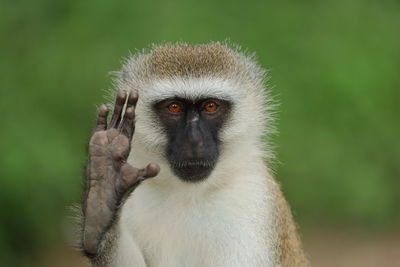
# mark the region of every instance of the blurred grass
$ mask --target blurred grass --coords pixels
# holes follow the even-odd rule
[[[275,140],[280,163],[276,166],[277,178],[283,183],[283,189],[302,227],[350,225],[367,229],[386,229],[398,226],[400,219],[398,210],[400,181],[399,101],[400,97],[400,3],[396,1],[344,1],[230,1],[195,0],[149,1],[53,1],[47,0],[25,1],[0,0],[0,107],[2,127],[0,133],[0,207],[2,216],[0,222],[0,266],[30,266],[31,256],[46,245],[58,242],[62,238],[67,206],[79,201],[85,153],[85,146],[93,120],[96,104],[103,102],[103,90],[111,86],[108,72],[119,68],[121,58],[152,43],[181,40],[195,43],[229,39],[250,51],[255,51],[262,65],[270,69],[273,92],[280,98],[279,129],[281,133]]]

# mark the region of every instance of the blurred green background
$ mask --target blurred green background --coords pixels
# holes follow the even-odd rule
[[[272,90],[280,101],[278,126],[280,134],[274,138],[279,162],[275,167],[277,178],[280,182],[302,229],[321,227],[352,227],[369,231],[388,231],[398,229],[400,221],[400,122],[400,2],[395,0],[277,1],[190,0],[150,1],[108,1],[0,0],[0,109],[1,113],[0,148],[0,266],[31,266],[34,258],[44,247],[53,246],[66,238],[68,207],[79,202],[85,158],[85,147],[94,118],[96,105],[103,101],[104,91],[112,86],[108,72],[119,69],[122,58],[153,43],[169,41],[185,41],[197,43],[227,39],[249,51],[256,52],[261,64],[270,70]]]

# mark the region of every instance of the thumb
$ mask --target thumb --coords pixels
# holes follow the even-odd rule
[[[121,168],[121,178],[117,182],[117,190],[123,194],[130,190],[134,189],[137,186],[143,181],[149,178],[155,177],[159,172],[160,168],[158,164],[152,163],[148,164],[146,168],[138,169],[127,163],[124,163]]]

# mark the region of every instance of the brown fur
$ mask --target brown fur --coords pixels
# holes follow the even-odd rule
[[[277,254],[280,263],[282,267],[305,267],[310,265],[303,250],[300,238],[297,232],[296,226],[294,222],[290,208],[288,204],[283,195],[279,185],[273,178],[268,178],[269,183],[272,193],[272,197],[275,203],[274,218],[277,234],[278,239],[277,248]]]
[[[214,75],[228,72],[234,65],[235,60],[230,49],[219,43],[211,43],[193,46],[188,44],[174,45],[165,45],[155,47],[150,54],[149,61],[150,72],[158,77],[189,76],[195,76]]]
[[[218,42],[210,42],[212,43],[194,45],[183,43],[178,43],[158,45],[153,46],[150,50],[135,55],[127,59],[122,69],[115,81],[119,89],[124,89],[124,86],[129,85],[133,88],[138,87],[144,83],[158,78],[189,77],[212,76],[236,80],[241,82],[251,84],[255,87],[262,87],[265,71],[253,60],[251,55],[246,55],[237,49],[230,47],[226,44]]]

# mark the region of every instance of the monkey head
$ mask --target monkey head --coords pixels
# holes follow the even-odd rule
[[[271,129],[269,110],[272,106],[265,105],[268,99],[264,84],[265,72],[251,57],[220,43],[212,43],[203,45],[173,44],[161,45],[127,59],[115,82],[119,90],[135,90],[138,94],[136,129],[133,148],[138,147],[139,152],[135,152],[134,156],[140,154],[144,161],[150,158],[160,163],[162,171],[166,165],[173,175],[186,182],[200,182],[211,176],[218,169],[224,169],[224,160],[234,156],[240,160],[240,153],[253,153],[250,148],[257,145],[261,147],[265,146],[262,139],[266,129]]]

